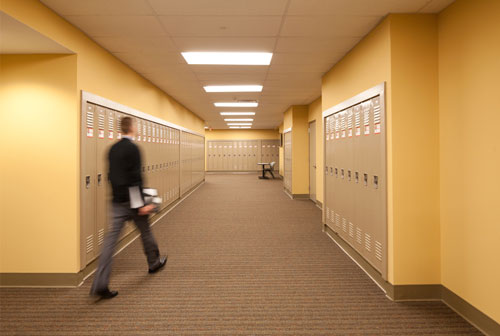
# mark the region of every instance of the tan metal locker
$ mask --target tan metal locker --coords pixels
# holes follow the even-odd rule
[[[373,89],[369,90],[342,104],[323,114],[325,125],[325,186],[324,195],[325,199],[324,216],[325,223],[335,231],[356,250],[376,269],[386,278],[387,274],[387,225],[386,192],[386,161],[384,115],[385,109],[383,105],[384,86],[380,85]],[[359,102],[352,104],[355,99]],[[332,138],[332,128],[334,134]]]
[[[82,125],[86,125],[82,129],[82,162],[81,166],[82,174],[82,178],[80,186],[82,193],[81,200],[81,212],[82,216],[81,220],[82,232],[83,236],[81,250],[83,251],[82,266],[84,266],[94,259],[96,246],[95,246],[96,236],[95,238],[96,224],[95,220],[96,214],[96,202],[95,198],[96,192],[96,166],[95,162],[96,154],[96,126],[97,121],[95,105],[88,103],[85,106],[85,110],[82,114]]]

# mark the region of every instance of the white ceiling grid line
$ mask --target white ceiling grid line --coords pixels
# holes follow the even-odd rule
[[[39,0],[73,24],[122,61],[198,115],[212,128],[228,128],[219,112],[235,110],[230,108],[217,108],[212,104],[217,101],[246,100],[259,100],[259,106],[254,109],[254,128],[277,128],[282,121],[282,113],[292,104],[307,104],[321,95],[321,77],[351,49],[389,13],[437,13],[453,2],[452,0],[176,0]],[[227,66],[187,65],[180,53],[185,51],[249,51],[274,52],[270,66]],[[264,85],[262,93],[206,93],[202,87],[208,85],[253,85]]]

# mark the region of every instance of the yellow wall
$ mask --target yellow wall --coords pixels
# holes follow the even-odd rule
[[[288,110],[284,112],[284,119],[282,128],[285,130],[291,128],[292,136],[292,193],[295,195],[300,195],[309,194],[309,155],[308,120],[308,107],[303,105],[297,105],[295,106],[291,106]],[[283,167],[280,166],[280,174],[284,174],[284,161],[283,163]]]
[[[26,195],[29,203],[35,196],[36,209],[46,209],[28,216],[29,207],[22,201],[9,197],[2,206],[10,210],[2,212],[2,239],[9,242],[1,246],[2,258],[0,272],[76,272],[80,269],[78,252],[79,244],[79,193],[78,189],[79,175],[79,136],[80,90],[85,90],[203,134],[205,125],[201,119],[93,42],[80,31],[36,0],[1,0],[1,10],[74,52],[77,56],[72,56],[60,66],[51,66],[47,62],[29,61],[22,56],[5,57],[1,75],[4,87],[10,87],[12,81],[17,80],[38,85],[21,88],[1,103],[7,104],[14,115],[35,116],[24,119],[23,124],[26,130],[36,129],[40,125],[39,119],[47,109],[56,110],[53,114],[56,122],[45,125],[44,133],[49,135],[26,139],[24,145],[17,147],[16,155],[22,159],[36,154],[32,148],[45,148],[53,146],[54,150],[44,152],[47,156],[46,162],[59,169],[64,169],[65,174],[32,177],[22,173],[15,173],[2,183],[2,192],[10,191],[21,186],[37,191],[50,190],[58,192],[39,195]],[[36,259],[36,265],[32,261],[35,257],[19,263],[16,246],[23,248],[30,246],[40,247],[35,253],[44,257]],[[73,81],[64,87],[65,99],[59,101],[52,96],[44,94],[57,83],[65,82],[70,73]],[[17,127],[18,120],[8,119],[1,125],[8,130]],[[37,243],[42,225],[47,227],[46,241]],[[24,72],[19,66],[22,62],[36,70],[32,74]],[[53,134],[61,134],[55,146],[52,138]],[[23,228],[23,234],[18,236],[13,228]],[[48,103],[40,105],[36,102],[39,97]],[[46,171],[49,167],[41,167],[33,172]],[[53,206],[63,215],[51,213]],[[71,103],[67,101],[69,95],[68,90],[73,94]],[[22,93],[23,100],[16,99]],[[64,208],[60,209],[61,197]],[[33,162],[23,162],[25,166]],[[51,67],[49,72],[44,66]],[[36,104],[37,110],[31,108]]]
[[[388,280],[394,284],[429,284],[440,283],[439,187],[438,118],[437,75],[437,21],[435,15],[398,15],[389,16],[363,40],[323,78],[322,105],[325,110],[381,82],[386,82],[387,150],[388,212]]]
[[[88,91],[163,119],[203,134],[205,122],[148,81],[132,70],[104,49],[91,40],[79,30],[36,0],[2,0],[0,8],[9,15],[38,31],[74,52],[78,55],[77,89]]]
[[[209,140],[248,140],[271,139],[280,139],[280,134],[278,130],[264,129],[243,129],[239,130],[235,129],[229,129],[227,130],[205,130],[205,158],[208,145],[207,147],[206,142]],[[207,162],[205,159],[205,171],[207,168]]]
[[[322,110],[324,111],[361,92],[385,81],[386,83],[386,112],[389,125],[391,114],[391,50],[390,27],[390,20],[388,17],[371,32],[337,64],[327,73],[323,76],[322,83]],[[389,193],[388,208],[388,278],[391,283],[394,283],[393,265],[392,236],[392,205],[391,201],[392,197],[391,189],[392,185],[391,174],[392,168],[390,164],[392,151],[388,150],[388,189]],[[387,128],[387,138],[389,144],[392,135],[391,128]],[[324,139],[323,129],[316,135]],[[323,152],[321,152],[319,160],[323,161]]]
[[[429,284],[440,283],[440,239],[439,216],[439,145],[438,86],[438,60],[437,15],[392,15],[390,19],[391,31],[391,102],[392,108],[388,125],[391,129],[392,139],[388,144],[392,160],[392,194],[394,281],[398,284]]]
[[[323,141],[322,132],[323,128],[322,109],[322,103],[321,96],[308,106],[308,122],[316,121],[316,147],[315,145],[316,153],[316,198],[319,202],[323,203],[323,162]]]
[[[263,129],[261,130],[257,129],[253,129],[245,130],[247,129],[236,130],[231,129],[227,130],[206,130],[205,134],[206,140],[243,140],[266,139],[280,139],[279,130]]]
[[[279,151],[279,172],[280,176],[284,176],[284,147],[282,146],[280,146]],[[279,127],[280,138],[281,137],[282,137],[282,141],[284,141],[283,133],[284,129],[284,124],[282,123]]]
[[[498,259],[500,255],[500,180],[498,176],[500,169],[500,109],[496,100],[499,92],[500,64],[500,2],[496,0],[482,0],[470,1],[458,0],[439,15],[439,78],[441,206],[442,284],[500,323],[500,268]]]
[[[78,137],[75,133],[79,123],[76,83],[76,55],[0,55],[0,124],[2,128],[0,135],[0,154],[2,161],[0,168],[0,271],[21,273],[26,272],[73,272],[77,270],[76,262],[79,256],[78,211],[78,189],[79,171],[78,167],[79,153]]]
[[[292,137],[292,193],[295,195],[309,195],[309,151],[308,120],[308,106],[293,106]]]

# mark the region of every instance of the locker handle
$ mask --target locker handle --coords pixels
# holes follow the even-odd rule
[[[355,183],[359,183],[359,172],[355,172]]]
[[[338,168],[335,168],[335,177],[338,178]]]
[[[90,187],[90,182],[91,184],[90,180],[90,176],[88,174],[85,178],[86,189],[89,189]]]
[[[100,174],[97,175],[98,185],[99,186],[101,186],[102,176],[101,172]]]
[[[344,172],[344,169],[341,169],[341,177],[343,180],[345,176]]]
[[[368,184],[368,174],[365,173],[364,176],[364,185],[367,186]]]
[[[373,181],[375,189],[378,189],[379,183],[379,181],[378,176],[373,176]]]
[[[325,173],[328,174],[328,168],[329,167],[325,166]]]
[[[348,172],[348,181],[351,181],[352,177],[351,175],[351,171],[349,169]]]

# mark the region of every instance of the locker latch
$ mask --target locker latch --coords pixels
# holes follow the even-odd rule
[[[86,176],[85,179],[86,189],[89,189],[90,187],[90,176]]]
[[[344,169],[341,169],[341,179],[344,179],[345,175],[344,174]]]
[[[97,178],[98,182],[98,186],[101,186],[102,176],[101,172],[100,174],[98,174]]]
[[[355,183],[359,183],[359,172],[355,172]]]
[[[351,177],[351,172],[352,171],[348,170],[348,181],[351,181],[352,175]]]
[[[364,176],[364,185],[367,186],[368,184],[368,174],[365,173]]]
[[[378,176],[374,176],[373,178],[374,188],[377,189],[378,189],[379,183],[379,181]]]
[[[335,177],[338,178],[338,168],[335,168]]]

